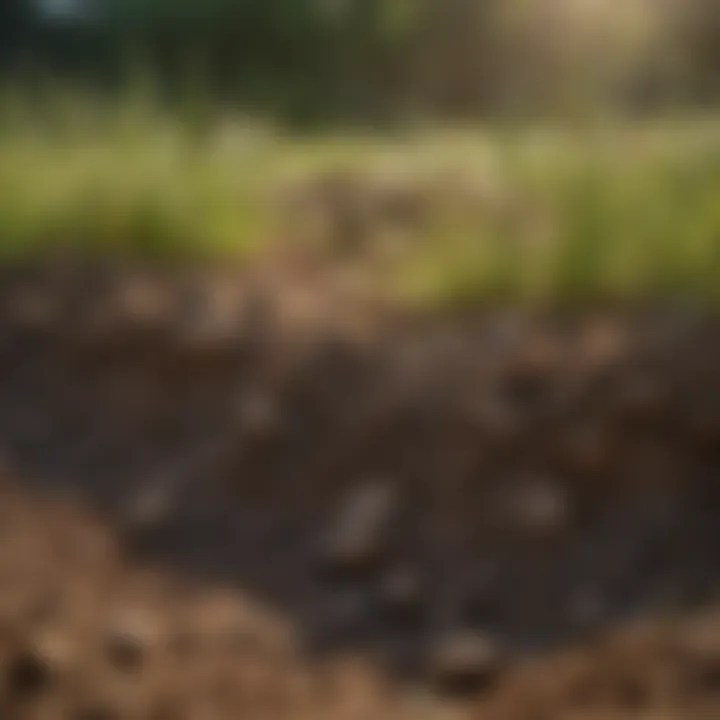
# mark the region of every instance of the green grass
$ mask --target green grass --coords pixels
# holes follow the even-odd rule
[[[126,103],[111,110],[62,96],[54,101],[52,112],[37,113],[6,99],[0,112],[0,261],[9,262],[65,246],[164,262],[187,256],[221,262],[246,260],[278,233],[278,215],[272,199],[287,178],[310,178],[328,168],[341,167],[379,179],[389,171],[402,172],[406,183],[422,185],[451,171],[462,173],[480,200],[474,205],[439,203],[411,239],[406,252],[378,277],[387,291],[414,303],[448,306],[501,297],[536,300],[640,299],[666,295],[713,303],[720,294],[720,122],[713,119],[599,127],[583,130],[511,129],[459,132],[417,131],[393,139],[352,136],[292,138],[236,120],[213,124],[212,130],[158,113],[147,102]]]
[[[507,197],[499,218],[490,213],[469,223],[441,226],[403,270],[402,281],[411,297],[433,305],[464,304],[499,297],[540,301],[642,301],[665,297],[714,304],[720,292],[720,125],[697,123],[607,129],[599,133],[573,135],[521,134],[497,152],[498,183]]]

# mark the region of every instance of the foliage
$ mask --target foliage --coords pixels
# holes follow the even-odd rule
[[[361,121],[434,114],[467,116],[570,112],[675,102],[710,102],[720,94],[716,0],[669,0],[660,7],[650,0],[577,3],[560,0],[314,0],[85,0],[86,13],[62,22],[43,21],[33,13],[34,0],[4,0],[0,5],[0,63],[14,70],[30,57],[56,75],[116,88],[130,65],[142,65],[171,99],[186,91],[187,84],[202,85],[204,93],[222,103],[240,104],[298,120],[341,119]]]

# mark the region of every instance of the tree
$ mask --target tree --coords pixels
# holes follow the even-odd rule
[[[0,5],[0,69],[9,71],[13,61],[30,45],[34,29],[38,22],[37,10],[30,0],[1,0]]]

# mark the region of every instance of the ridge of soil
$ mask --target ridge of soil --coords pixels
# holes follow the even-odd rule
[[[147,275],[53,275],[32,273],[5,278],[0,295],[0,441],[6,461],[0,506],[0,707],[7,718],[379,718],[715,717],[720,709],[720,572],[720,320],[713,315],[671,310],[555,312],[495,308],[461,318],[402,318],[334,297],[314,278],[293,284],[248,284],[229,277],[197,282]]]

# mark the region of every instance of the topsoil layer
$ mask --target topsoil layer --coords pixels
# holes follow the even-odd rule
[[[124,277],[121,283],[53,282],[41,274],[4,278],[0,306],[0,440],[4,457],[0,509],[0,718],[21,719],[208,718],[708,718],[720,716],[720,350],[720,319],[676,309],[567,313],[495,310],[455,319],[381,318],[349,313],[338,323],[337,305],[247,293],[243,285],[208,286]]]

